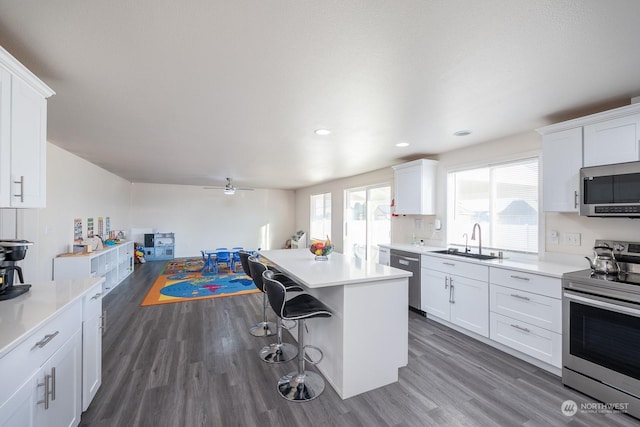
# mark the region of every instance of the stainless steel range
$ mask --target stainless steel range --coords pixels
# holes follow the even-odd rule
[[[623,404],[630,415],[640,418],[640,243],[596,240],[595,248],[612,247],[618,272],[607,274],[589,269],[563,274],[563,359],[562,380],[564,384],[608,404]]]

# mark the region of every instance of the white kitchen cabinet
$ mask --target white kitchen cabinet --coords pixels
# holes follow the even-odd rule
[[[415,215],[431,215],[435,214],[435,195],[436,183],[437,161],[428,159],[421,159],[399,165],[393,166],[394,172],[394,192],[395,214],[404,215],[412,214]]]
[[[378,264],[389,266],[390,266],[390,248],[386,247],[379,246],[378,255]]]
[[[0,49],[0,207],[36,208],[46,206],[46,146],[47,98],[55,93],[3,49]]]
[[[435,316],[482,336],[489,337],[489,322],[488,267],[472,263],[461,262],[443,258],[423,255],[422,260],[421,282],[422,294],[422,309],[428,315]]]
[[[561,368],[562,307],[561,300],[561,279],[511,269],[490,267],[490,299],[491,339],[556,367]]]
[[[81,354],[82,350],[81,331],[81,303],[78,301],[63,309],[43,325],[34,331],[21,343],[0,359],[0,371],[3,381],[0,391],[0,426],[44,426],[49,427],[76,426],[80,422],[81,388]]]
[[[106,246],[101,250],[90,253],[72,254],[64,254],[60,255],[54,259],[54,280],[83,278],[94,277],[104,277],[105,281],[103,284],[103,294],[107,294],[133,272],[134,242],[125,242],[118,245],[112,246]]]
[[[620,163],[640,160],[640,114],[633,114],[628,116],[615,118],[584,126],[584,166],[595,166],[607,164]]]
[[[79,424],[81,415],[81,378],[82,364],[81,357],[82,345],[81,332],[78,328],[75,333],[52,357],[43,367],[37,376],[36,393],[38,402],[43,401],[36,409],[36,426],[51,427],[61,426],[59,427],[75,426]],[[49,388],[49,395],[45,396],[46,389]],[[47,388],[45,382],[49,383]]]
[[[542,143],[543,211],[548,212],[579,212],[579,196],[580,190],[579,171],[582,166],[583,140],[583,131],[582,127],[575,128],[544,135]]]
[[[102,304],[102,287],[99,283],[83,297],[82,349],[82,412],[86,411],[98,390],[101,385],[102,379],[102,333],[103,327]]]

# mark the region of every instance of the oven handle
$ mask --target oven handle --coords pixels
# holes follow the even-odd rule
[[[590,298],[579,296],[566,292],[564,292],[564,297],[570,300],[581,302],[585,303],[592,306],[609,309],[609,310],[613,311],[632,315],[636,317],[640,317],[640,310],[620,305],[610,303]]]

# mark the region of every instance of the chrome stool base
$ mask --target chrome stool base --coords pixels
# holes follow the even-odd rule
[[[324,391],[325,383],[322,377],[314,372],[304,370],[303,374],[299,375],[298,372],[292,372],[280,378],[277,388],[280,394],[284,399],[295,402],[304,402],[312,400],[319,396]]]
[[[249,331],[252,336],[259,337],[263,337],[275,335],[277,333],[276,328],[276,324],[272,322],[261,322],[252,326]]]
[[[279,344],[275,343],[268,346],[263,347],[259,353],[259,357],[265,362],[274,364],[287,362],[293,360],[297,356],[298,352],[297,347],[291,344],[287,343],[283,343]]]

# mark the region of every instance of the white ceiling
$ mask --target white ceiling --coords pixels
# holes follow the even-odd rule
[[[237,186],[290,189],[373,170],[414,158],[531,130],[550,123],[623,104],[640,93],[640,0],[358,0],[130,0],[0,0],[0,44],[58,93],[49,100],[48,141],[133,182],[221,185],[229,175]],[[312,132],[322,126],[334,131],[322,138]],[[471,129],[470,137],[453,137],[453,131]],[[403,140],[412,144],[403,150],[393,145]]]

